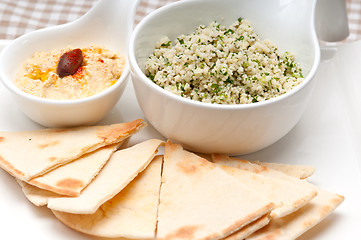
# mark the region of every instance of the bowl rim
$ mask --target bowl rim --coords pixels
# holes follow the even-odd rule
[[[135,42],[141,31],[148,22],[151,21],[159,15],[171,9],[176,8],[181,5],[190,5],[198,2],[207,1],[209,0],[188,0],[186,1],[181,1],[168,4],[157,9],[146,16],[136,25],[129,39],[128,55],[131,73],[137,75],[140,80],[150,88],[154,89],[158,93],[166,96],[174,101],[183,102],[187,105],[193,105],[198,107],[202,107],[210,109],[225,110],[233,110],[257,108],[266,106],[270,104],[275,104],[297,93],[308,85],[314,77],[319,66],[320,62],[321,54],[314,22],[315,16],[316,0],[313,3],[310,22],[311,26],[310,28],[312,41],[314,48],[314,60],[309,72],[302,82],[287,92],[281,95],[264,101],[246,104],[222,104],[201,102],[183,97],[170,92],[162,88],[150,80],[144,73],[139,66],[135,56]],[[135,81],[133,77],[131,81]]]
[[[0,80],[3,84],[10,92],[27,100],[38,103],[56,106],[60,105],[64,106],[65,105],[70,105],[83,104],[88,102],[92,102],[105,97],[113,92],[118,88],[125,82],[126,82],[129,76],[130,72],[130,68],[128,59],[124,55],[125,63],[121,76],[118,79],[115,84],[100,92],[90,96],[82,98],[76,99],[62,99],[62,100],[46,98],[35,96],[29,93],[24,92],[20,88],[15,85],[15,79],[11,79],[0,69]],[[7,52],[11,47],[14,43],[15,45],[17,41],[22,41],[22,36],[12,41],[4,47],[0,54],[0,62],[3,62]],[[0,68],[5,65],[1,64]],[[54,27],[49,27],[48,29]],[[44,30],[41,29],[37,31]]]

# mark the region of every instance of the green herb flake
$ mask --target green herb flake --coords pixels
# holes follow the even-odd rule
[[[225,82],[225,83],[229,84],[233,84],[233,81],[229,76]]]
[[[183,45],[184,43],[184,39],[181,39],[177,38],[178,42]]]
[[[155,76],[151,74],[149,74],[148,77],[150,79],[153,81],[154,81]],[[29,140],[31,140],[30,138]]]
[[[216,93],[217,93],[222,89],[219,85],[214,83],[214,84],[211,85],[211,87],[213,90],[212,91]]]
[[[228,74],[227,69],[223,68],[221,69],[220,69],[219,73],[225,76]]]
[[[171,45],[171,41],[169,41],[166,43],[161,44],[162,47],[167,47]]]
[[[241,36],[235,40],[240,41],[244,40],[244,36]]]
[[[250,66],[251,65],[247,62],[243,62],[242,65],[243,68],[246,68]]]
[[[228,30],[224,32],[225,35],[231,33],[229,34],[234,34],[234,31],[232,29],[228,29]]]

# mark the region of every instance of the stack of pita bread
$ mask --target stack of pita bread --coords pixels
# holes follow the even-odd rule
[[[295,239],[318,223],[335,210],[343,200],[342,196],[322,190],[305,180],[314,173],[314,168],[307,166],[288,165],[240,160],[223,154],[215,154],[203,156],[184,150],[181,145],[156,139],[151,139],[126,148],[118,147],[127,139],[146,125],[142,120],[136,120],[131,122],[106,126],[86,127],[67,129],[50,129],[16,133],[0,132],[0,166],[16,178],[27,198],[37,206],[47,206],[61,222],[75,230],[91,235],[109,238],[150,239],[168,240],[173,239],[191,240],[206,239]],[[162,156],[158,152],[159,147],[165,152]]]

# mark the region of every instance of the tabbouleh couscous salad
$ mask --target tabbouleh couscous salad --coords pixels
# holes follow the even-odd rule
[[[279,52],[276,46],[268,40],[260,40],[259,36],[255,33],[249,21],[245,19],[240,18],[229,27],[222,26],[216,20],[207,26],[201,25],[191,34],[178,36],[173,42],[168,37],[164,37],[156,43],[156,48],[147,61],[145,68],[145,74],[155,83],[166,90],[186,98],[202,102],[221,104],[245,104],[264,101],[284,94],[303,81],[302,70],[290,52]]]

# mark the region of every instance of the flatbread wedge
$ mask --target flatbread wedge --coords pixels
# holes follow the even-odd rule
[[[271,218],[281,218],[297,210],[306,204],[317,195],[317,191],[316,187],[306,182],[296,179],[292,181],[280,178],[267,176],[250,171],[245,170],[233,164],[233,168],[227,165],[232,165],[232,162],[239,162],[235,159],[230,159],[226,154],[212,154],[213,161],[222,169],[242,182],[244,182],[255,191],[261,193],[266,197],[275,203],[275,207],[271,213]]]
[[[226,172],[236,178],[241,182],[245,183],[255,191],[255,192],[262,193],[262,195],[273,202],[274,202],[275,206],[271,213],[271,217],[274,219],[283,217],[297,210],[306,204],[317,195],[317,190],[313,187],[309,187],[309,184],[304,184],[300,182],[300,184],[277,178],[265,176],[251,172],[237,168],[219,164],[218,166]]]
[[[259,161],[253,161],[251,162],[261,166],[265,166],[270,169],[282,172],[282,173],[301,179],[305,179],[311,176],[315,171],[315,167],[306,165],[298,165],[284,164],[267,162]]]
[[[328,216],[344,201],[344,197],[340,195],[328,192],[323,190],[319,190],[317,197],[311,200],[310,203],[305,206],[297,211],[283,218],[275,220],[271,220],[269,224],[263,228],[259,230],[247,238],[247,240],[255,240],[272,239],[283,240],[296,239],[308,230],[313,227],[319,223]]]
[[[117,143],[100,148],[90,153],[85,154],[79,158],[69,163],[59,167],[40,176],[32,179],[27,182],[32,185],[33,185],[42,189],[54,192],[63,195],[74,196],[78,196],[85,187],[91,182],[101,169],[106,163],[114,152],[120,145]]]
[[[307,182],[286,174],[280,171],[269,168],[267,166],[261,165],[256,164],[249,161],[240,159],[223,154],[211,154],[211,158],[214,163],[228,166],[237,168],[255,173],[260,174],[264,176],[278,178],[286,180],[292,182],[306,185],[310,188],[312,188],[317,191],[317,187]]]
[[[56,198],[63,197],[63,195],[60,195],[56,193],[36,187],[18,179],[16,179],[17,183],[21,186],[22,191],[27,199],[36,206],[40,207],[41,206],[45,206],[47,205],[50,198]]]
[[[281,172],[287,175],[301,179],[305,179],[311,176],[315,171],[315,167],[307,165],[303,165],[285,164],[268,162],[260,161],[251,161],[243,160],[247,162],[248,162],[262,166],[266,166],[267,168]],[[211,154],[204,154],[198,153],[196,154],[212,162],[212,158]]]
[[[58,219],[66,225],[75,230],[88,234],[103,237],[107,237],[112,238],[121,237],[141,239],[154,239],[157,219],[157,210],[159,198],[159,192],[161,181],[162,156],[156,156],[145,170],[141,173],[123,190],[114,197],[105,203],[93,214],[73,214],[56,211],[52,211]]]
[[[158,213],[157,239],[161,240],[170,239],[190,239],[194,240],[207,239],[221,239],[239,230],[250,223],[270,212],[273,208],[274,204],[253,191],[233,177],[226,173],[214,164],[194,154],[184,150],[181,145],[175,144],[168,141],[165,147],[164,161]]]
[[[131,122],[102,126],[92,126],[61,129],[44,129],[32,131],[16,132],[0,132],[0,167],[12,175],[21,180],[26,181],[41,175],[59,166],[63,165],[76,159],[85,154],[104,146],[120,142],[146,125],[140,118]]]
[[[243,240],[247,237],[251,235],[253,233],[267,225],[270,221],[271,219],[270,214],[266,214],[258,219],[242,228],[241,229],[225,238],[223,239],[226,240]]]
[[[320,222],[334,211],[344,200],[343,196],[322,190],[304,180],[297,178],[286,169],[281,167],[276,170],[271,169],[265,165],[252,163],[248,161],[239,159],[233,157],[229,157],[223,154],[212,154],[212,161],[241,169],[262,175],[281,179],[286,181],[306,184],[313,187],[317,192],[317,196],[315,197],[302,207],[296,211],[284,217],[276,219],[272,219],[268,225],[246,238],[248,240],[256,240],[271,239],[284,240],[295,239]]]
[[[92,214],[105,202],[112,198],[128,185],[137,175],[145,169],[154,157],[157,152],[160,145],[164,143],[162,140],[155,139],[151,139],[137,144],[131,147],[117,151],[113,154],[107,163],[95,178],[82,192],[78,197],[67,197],[53,198],[49,199],[47,205],[49,209],[76,214]]]

